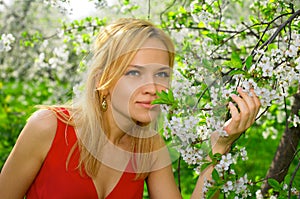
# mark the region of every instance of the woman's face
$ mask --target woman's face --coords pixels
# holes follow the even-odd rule
[[[152,105],[151,102],[157,98],[156,92],[160,92],[167,89],[169,85],[171,69],[169,66],[169,54],[164,44],[160,40],[153,38],[147,40],[140,50],[139,50],[127,69],[124,75],[119,79],[115,85],[110,91],[110,98],[113,117],[117,124],[123,125],[128,121],[141,124],[147,124],[157,117],[159,110],[159,105]]]

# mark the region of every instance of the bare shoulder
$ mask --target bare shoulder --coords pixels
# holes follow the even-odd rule
[[[26,125],[24,129],[29,128],[31,129],[31,134],[32,132],[33,136],[44,137],[52,137],[55,135],[57,126],[57,118],[54,112],[50,110],[42,109],[43,110],[39,110],[33,113],[28,120]]]
[[[41,109],[33,113],[28,120],[27,125],[31,125],[33,127],[40,128],[44,130],[49,130],[49,128],[52,128],[56,126],[57,124],[57,119],[55,115],[55,113],[53,113],[53,111],[45,109]]]
[[[44,161],[51,146],[56,133],[56,128],[57,122],[56,115],[52,111],[48,110],[39,110],[33,114],[28,120],[25,126],[20,134],[14,147],[5,163],[3,168],[0,174],[0,192],[1,198],[23,198],[26,192],[34,180]]]
[[[34,144],[40,147],[40,152],[44,152],[42,156],[46,155],[47,152],[51,145],[56,133],[57,123],[57,119],[55,113],[54,113],[50,110],[39,110],[34,113],[31,116],[28,120],[27,123],[22,131],[18,140],[23,141]]]

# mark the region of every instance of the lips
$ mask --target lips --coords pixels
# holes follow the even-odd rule
[[[151,104],[152,100],[149,100],[145,101],[137,101],[136,104],[138,104],[138,105],[143,107],[147,109],[151,109],[157,106],[156,104],[152,105],[154,104]]]

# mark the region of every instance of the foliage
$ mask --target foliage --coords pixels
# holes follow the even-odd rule
[[[169,143],[180,152],[181,158],[173,163],[174,173],[182,191],[183,197],[188,197],[193,189],[189,185],[194,183],[198,173],[211,164],[216,165],[212,175],[213,181],[206,181],[205,195],[209,198],[219,189],[223,198],[243,198],[262,197],[260,190],[264,182],[268,182],[272,187],[265,197],[293,198],[299,194],[299,156],[296,149],[289,172],[282,183],[272,178],[265,178],[268,166],[258,169],[260,164],[269,165],[276,146],[279,142],[286,128],[300,128],[299,114],[293,114],[290,109],[295,102],[293,96],[299,91],[300,73],[300,25],[299,20],[300,6],[298,1],[277,0],[250,1],[232,0],[199,0],[147,1],[118,1],[115,5],[103,0],[94,1],[96,7],[102,15],[70,20],[65,17],[69,1],[54,1],[48,0],[43,2],[35,1],[12,2],[11,6],[0,0],[0,21],[0,99],[1,103],[0,116],[0,168],[4,162],[27,118],[34,110],[33,106],[37,104],[63,103],[72,99],[80,87],[80,75],[88,66],[89,49],[93,38],[101,28],[116,17],[133,17],[149,18],[170,34],[176,45],[177,53],[172,88],[166,92],[158,93],[159,98],[155,103],[161,104],[165,116],[161,132]],[[224,137],[223,123],[231,116],[226,108],[231,96],[240,85],[247,93],[253,86],[262,103],[262,110],[256,123],[235,143],[230,153],[222,156],[219,154],[212,156],[210,134],[217,130]],[[212,161],[205,160],[209,154]],[[249,173],[245,168],[250,168]]]

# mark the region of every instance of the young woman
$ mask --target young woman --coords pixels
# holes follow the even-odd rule
[[[170,160],[162,138],[154,131],[152,127],[159,112],[159,106],[150,103],[157,98],[156,93],[168,88],[174,60],[174,46],[169,37],[162,31],[149,22],[136,19],[121,19],[103,29],[96,39],[93,51],[93,58],[81,97],[74,100],[73,106],[54,106],[38,111],[31,116],[21,133],[2,170],[0,177],[0,195],[2,199],[27,198],[73,198],[142,198],[145,180],[151,198],[181,198],[173,176]],[[231,104],[229,106],[232,116],[225,127],[229,137],[219,138],[213,148],[214,153],[226,153],[232,144],[239,136],[245,130],[253,123],[258,112],[260,104],[254,93],[250,96],[238,89],[240,96],[231,96],[239,108]],[[200,174],[192,198],[201,198],[204,178],[209,178],[212,171],[212,166]]]

